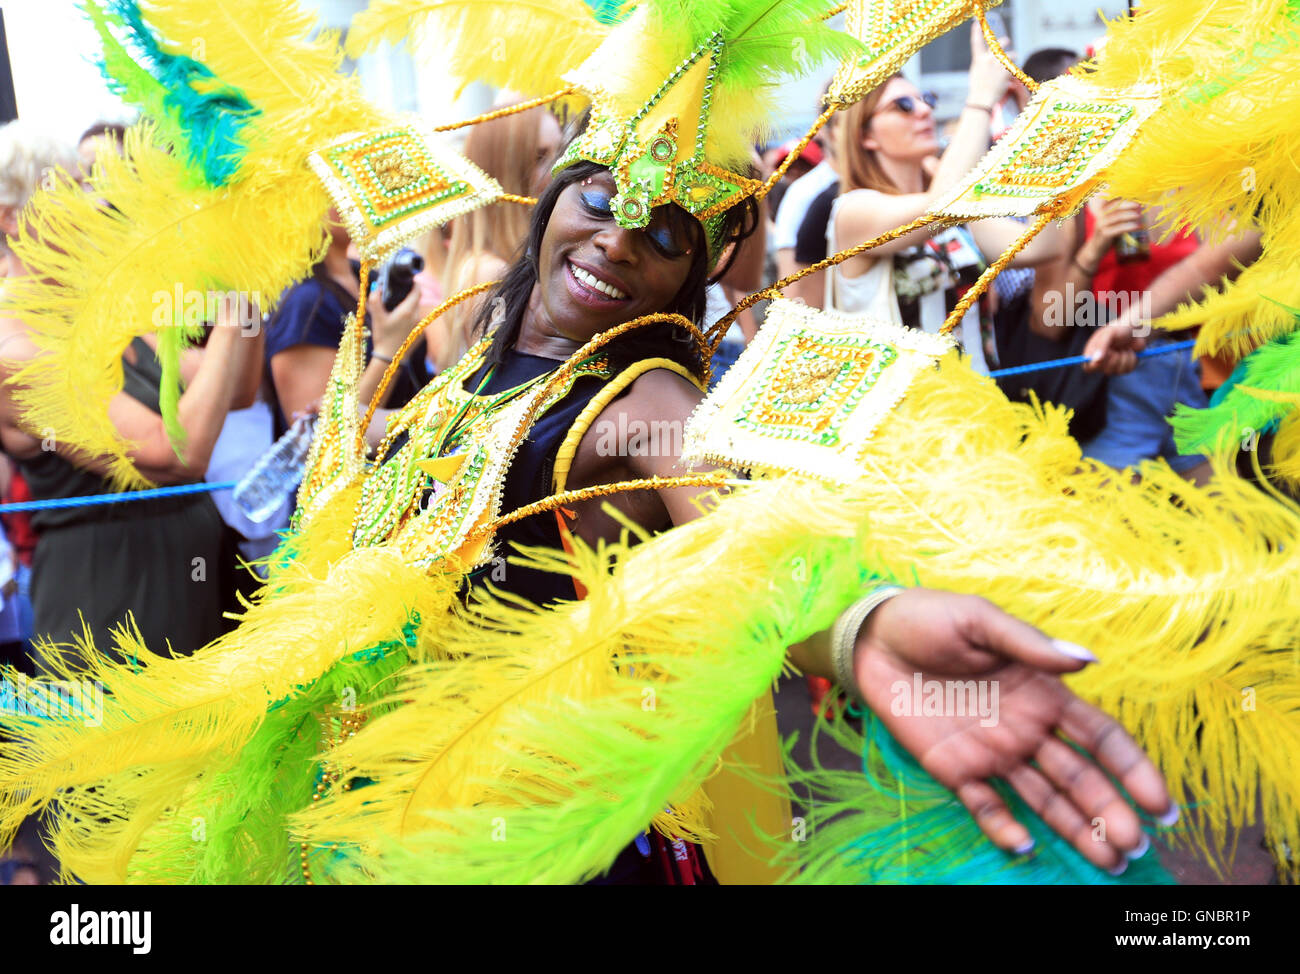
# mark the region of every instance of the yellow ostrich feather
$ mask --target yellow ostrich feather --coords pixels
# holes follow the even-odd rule
[[[1300,484],[1300,416],[1293,412],[1280,425],[1274,444],[1274,458],[1271,468],[1275,475],[1293,484]]]
[[[366,778],[365,787],[339,788],[296,818],[300,836],[317,847],[364,848],[363,869],[344,878],[386,882],[576,882],[597,875],[648,821],[671,837],[711,840],[710,804],[698,788],[719,770],[721,756],[784,664],[783,631],[772,627],[755,640],[719,633],[716,613],[701,600],[674,605],[680,591],[657,574],[619,572],[620,584],[609,584],[610,565],[644,550],[656,568],[683,553],[673,533],[631,553],[624,545],[579,550],[577,575],[597,585],[588,599],[543,612],[506,596],[464,609],[439,638],[452,656],[445,662],[410,668],[389,702],[401,704],[324,757],[346,780]],[[772,599],[766,580],[774,558],[790,567],[803,548],[801,538],[764,536],[729,553],[727,567],[753,583],[736,591],[732,607],[742,616]],[[787,609],[783,619],[791,628],[833,616],[838,599],[794,599],[806,618]],[[573,570],[563,552],[528,551],[528,562],[557,572]],[[511,856],[493,855],[471,839],[482,830],[511,846]],[[717,545],[705,552],[719,571]]]
[[[1184,306],[1154,322],[1157,327],[1175,330],[1200,326],[1196,354],[1216,355],[1225,354],[1235,359],[1244,357],[1261,345],[1290,333],[1298,327],[1294,308],[1300,307],[1300,287],[1292,270],[1296,265],[1289,253],[1300,248],[1300,231],[1280,226],[1265,233],[1263,253],[1255,263],[1245,268],[1235,280],[1224,285],[1220,294],[1207,287],[1206,296],[1198,303]]]
[[[1290,0],[1168,0],[1144,5],[1135,16],[1112,22],[1093,74],[1099,84],[1118,87],[1155,81],[1165,92],[1164,108],[1146,123],[1130,148],[1108,171],[1109,193],[1164,208],[1169,230],[1179,225],[1193,228],[1212,241],[1253,227],[1262,231],[1264,255],[1231,286],[1161,320],[1159,326],[1177,329],[1203,324],[1198,352],[1240,355],[1295,328],[1294,307],[1300,307],[1300,284],[1292,270],[1300,254],[1300,185],[1294,171],[1299,147],[1294,122],[1300,103],[1300,8]]]
[[[824,627],[874,566],[930,587],[982,595],[1049,633],[1094,649],[1102,663],[1070,678],[1077,692],[1120,718],[1163,770],[1178,801],[1191,808],[1192,836],[1213,857],[1229,828],[1252,822],[1260,799],[1266,833],[1278,852],[1300,839],[1300,785],[1291,768],[1300,743],[1300,619],[1294,610],[1300,584],[1300,511],[1230,477],[1198,490],[1161,463],[1145,464],[1138,484],[1082,459],[1061,411],[1014,404],[952,356],[923,376],[876,436],[859,482],[836,487],[787,476],[739,491],[708,516],[636,546],[579,554],[577,571],[589,594],[583,602],[536,614],[511,598],[469,609],[441,636],[453,662],[413,669],[393,698],[402,704],[325,758],[344,776],[373,783],[337,793],[297,817],[305,841],[357,848],[357,870],[340,876],[398,881],[571,881],[598,873],[618,849],[597,823],[626,814],[628,831],[708,778],[750,703],[781,667],[782,647]],[[790,592],[796,558],[809,574],[804,612],[772,608]],[[708,835],[691,815],[660,820],[669,834]],[[568,555],[529,552],[533,562],[568,573]],[[641,709],[648,689],[662,702],[659,723]],[[648,777],[657,760],[673,768],[661,780]],[[509,841],[493,842],[493,822],[506,828]],[[678,694],[686,713],[670,709]]]
[[[851,36],[825,28],[821,18],[831,5],[823,0],[788,0],[781,4],[738,5],[728,0],[697,0],[690,4],[661,0],[633,5],[630,14],[612,26],[601,21],[586,3],[573,0],[544,4],[531,0],[425,0],[411,4],[396,0],[375,0],[353,21],[347,43],[348,54],[356,58],[384,41],[405,43],[412,49],[446,51],[448,74],[465,82],[477,80],[529,95],[542,95],[576,83],[586,92],[601,92],[618,118],[632,118],[688,55],[715,30],[721,30],[729,43],[713,92],[705,150],[710,163],[732,168],[748,166],[754,141],[761,139],[779,103],[772,74],[791,62],[790,51],[796,51],[795,65],[816,63],[827,54],[843,55],[861,47]],[[664,105],[661,114],[677,118],[682,145],[695,145],[691,133],[700,113],[701,89],[681,87],[674,112]]]
[[[403,43],[414,52],[446,56],[445,70],[464,84],[476,80],[525,95],[540,96],[567,86],[561,76],[592,53],[609,32],[609,27],[598,22],[589,6],[579,0],[421,0],[374,0],[352,20],[346,43],[347,54],[356,59],[386,41],[394,44]]]
[[[305,171],[300,176],[292,166],[267,167],[262,181],[215,188],[185,188],[185,163],[157,145],[147,124],[129,130],[123,158],[109,152],[99,158],[94,190],[89,193],[68,177],[33,198],[22,237],[13,248],[33,274],[6,283],[3,312],[22,320],[41,353],[17,375],[15,393],[27,429],[93,455],[112,459],[111,477],[118,486],[145,484],[129,459],[130,448],[109,419],[109,403],[122,389],[121,353],[133,337],[181,327],[188,308],[202,305],[206,316],[211,292],[242,291],[269,308],[284,288],[304,274],[323,245],[321,218],[328,204],[324,192]]]
[[[61,814],[70,821],[98,821],[111,804],[115,815],[81,840],[98,848],[114,847],[114,862],[125,862],[122,844],[139,834],[162,806],[180,797],[173,789],[161,804],[152,801],[159,783],[187,781],[215,754],[236,752],[265,717],[270,704],[300,692],[347,655],[401,636],[412,619],[437,620],[456,599],[454,583],[431,580],[383,547],[350,551],[340,525],[350,514],[357,494],[349,490],[290,544],[299,557],[280,566],[234,630],[190,656],[175,658],[143,646],[134,631],[115,632],[116,649],[133,663],[118,663],[83,646],[86,669],[46,644],[40,651],[41,669],[53,679],[100,681],[105,691],[102,721],[91,730],[73,721],[0,716],[21,726],[22,743],[7,746],[0,760],[0,844],[10,837],[26,815],[59,795]],[[79,865],[97,859],[68,848],[68,862]],[[68,789],[79,787],[84,808]]]
[[[1166,773],[1178,801],[1197,807],[1192,817],[1221,839],[1227,827],[1254,821],[1256,781],[1263,799],[1265,829],[1279,855],[1300,836],[1300,787],[1290,767],[1300,743],[1300,619],[1294,611],[1300,578],[1300,513],[1234,477],[1222,477],[1206,490],[1191,488],[1163,463],[1144,464],[1138,486],[1082,460],[1059,412],[1014,407],[982,380],[950,363],[920,378],[871,450],[875,461],[853,494],[871,498],[862,508],[884,561],[915,564],[922,585],[980,594],[1056,636],[1093,648],[1103,663],[1070,679],[1078,693],[1120,718]]]
[[[140,6],[146,20],[171,50],[203,60],[224,84],[239,89],[260,111],[243,130],[249,144],[233,180],[218,188],[197,185],[181,157],[158,146],[158,132],[147,122],[128,133],[125,158],[101,154],[89,194],[68,178],[36,194],[26,214],[30,225],[15,249],[33,273],[31,278],[8,283],[4,297],[5,313],[24,320],[42,354],[19,375],[19,400],[28,429],[111,463],[110,477],[118,487],[146,484],[129,460],[130,447],[108,420],[108,403],[122,388],[121,353],[132,337],[179,327],[185,310],[175,304],[196,292],[205,305],[207,292],[242,292],[268,311],[287,287],[304,277],[325,248],[323,221],[329,199],[306,163],[307,153],[343,134],[375,126],[380,121],[362,97],[356,79],[337,74],[342,56],[332,33],[308,39],[315,18],[277,0],[222,0],[198,5],[182,0],[156,0]]]
[[[202,61],[222,83],[237,89],[260,113],[249,126],[249,146],[237,178],[257,178],[268,164],[273,170],[301,166],[306,177],[305,157],[344,133],[362,131],[382,125],[374,106],[365,101],[357,77],[341,73],[342,55],[337,32],[320,30],[315,14],[281,0],[215,0],[198,4],[188,0],[147,0],[139,4],[147,22],[162,36],[164,46]],[[272,186],[273,178],[261,181]]]

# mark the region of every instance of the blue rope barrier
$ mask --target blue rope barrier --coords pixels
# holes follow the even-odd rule
[[[189,484],[138,491],[13,503],[0,504],[0,513],[6,513],[109,504],[231,489],[235,487],[236,481]],[[1089,360],[1084,355],[1064,358],[993,371],[989,375],[994,378],[1084,364]],[[1168,354],[1189,349],[1195,345],[1195,340],[1187,340],[1138,352],[1139,358]]]
[[[993,371],[988,374],[994,378],[1038,371],[1042,371],[1087,363],[1089,359],[1085,356],[1074,356],[1065,358],[1030,364]],[[1196,342],[1192,339],[1147,349],[1137,354],[1139,358],[1144,358],[1174,353],[1192,348]]]
[[[237,481],[187,484],[138,491],[0,504],[0,513],[5,513],[99,505],[209,492],[235,488]]]

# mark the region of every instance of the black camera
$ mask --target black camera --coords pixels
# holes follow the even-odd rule
[[[391,311],[409,295],[414,286],[414,276],[424,268],[424,262],[421,256],[413,251],[404,249],[382,265],[379,272],[378,279],[381,290],[381,300],[385,310]]]

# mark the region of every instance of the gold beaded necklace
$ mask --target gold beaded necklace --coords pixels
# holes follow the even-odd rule
[[[473,479],[487,469],[481,446],[492,437],[492,424],[510,407],[536,390],[550,378],[546,373],[489,397],[481,393],[496,370],[490,368],[473,393],[464,390],[464,380],[480,369],[488,341],[485,337],[459,363],[392,419],[379,447],[377,460],[365,482],[353,522],[353,546],[383,543],[402,531],[407,523],[433,508],[444,514],[463,508],[473,493]],[[607,357],[594,353],[579,359],[564,382],[551,387],[530,412],[539,415],[568,393],[575,381],[585,375],[608,376]],[[432,521],[445,527],[456,520],[454,512],[440,520],[435,512]],[[407,442],[390,457],[389,453],[400,434],[407,433]]]
[[[326,707],[317,717],[321,727],[322,750],[332,750],[356,735],[368,718],[366,711],[353,708]],[[323,762],[318,771],[318,777],[311,800],[314,806],[328,794],[331,787],[339,781],[339,773]],[[310,843],[303,841],[300,845],[300,868],[306,885],[315,885],[310,868]],[[329,852],[337,852],[338,844],[327,846]]]
[[[353,545],[392,543],[408,563],[460,574],[481,564],[493,534],[491,527],[500,516],[503,485],[516,451],[536,419],[567,392],[582,374],[606,371],[605,356],[595,354],[612,341],[634,329],[663,321],[685,326],[700,338],[697,326],[678,314],[656,313],[625,322],[593,338],[554,371],[488,415],[476,416],[472,425],[458,434],[465,448],[454,457],[426,459],[447,430],[446,417],[457,411],[448,397],[468,396],[461,383],[480,366],[488,341],[483,339],[422,402],[402,412],[386,433],[385,450],[404,428],[410,437],[394,457],[367,473],[354,522]],[[442,490],[426,505],[428,475],[442,484]],[[612,485],[605,493],[617,493],[621,488]],[[685,482],[696,483],[700,478],[688,477]]]

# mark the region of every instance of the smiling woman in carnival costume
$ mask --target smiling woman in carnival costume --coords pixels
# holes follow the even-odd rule
[[[495,290],[479,344],[391,419],[373,458],[363,447],[361,308],[341,344],[292,533],[239,629],[187,659],[167,659],[124,632],[117,642],[141,667],[91,659],[108,692],[101,726],[0,715],[22,742],[0,759],[0,830],[44,807],[66,873],[89,882],[385,881],[528,882],[797,879],[846,882],[1077,882],[1160,879],[1137,808],[1168,825],[1178,816],[1160,775],[1118,723],[1071,692],[1119,714],[1212,835],[1250,816],[1258,778],[1273,835],[1294,839],[1298,792],[1282,753],[1297,737],[1293,595],[1300,524],[1296,512],[1231,479],[1200,492],[1161,467],[1128,485],[1082,463],[1060,412],[1012,405],[940,340],[774,301],[759,339],[706,403],[700,391],[714,334],[700,334],[704,283],[729,244],[744,237],[763,186],[739,173],[790,50],[864,58],[860,45],[820,24],[828,5],[794,0],[757,11],[663,0],[613,18],[563,3],[544,14],[552,41],[545,57],[489,57],[494,37],[529,51],[540,31],[512,3],[375,3],[350,35],[356,50],[424,18],[459,37],[453,71],[592,106],[534,211],[526,250]],[[266,0],[247,3],[263,43],[254,50],[213,28],[204,66],[167,53],[207,15],[190,3],[118,3],[115,23],[145,49],[163,86],[110,41],[108,67],[155,112],[157,128],[133,137],[134,154],[218,208],[258,189],[288,217],[325,204],[301,180],[303,126],[314,136],[312,161],[369,262],[446,215],[435,207],[488,185],[411,127],[366,117],[326,38],[304,43],[303,19]],[[826,808],[850,812],[792,844],[768,692],[792,645],[799,666],[834,678],[871,708],[864,775],[805,774]],[[602,433],[691,419],[686,453],[602,448]],[[238,123],[219,158],[175,109],[178,89],[226,95],[205,117]],[[998,706],[932,715],[910,689],[981,687]],[[38,201],[29,251],[92,232]],[[46,256],[51,291],[19,295],[33,320],[55,292],[72,307],[87,285],[61,276],[58,256]],[[147,192],[127,167],[99,173],[104,198]],[[51,371],[27,370],[31,415],[53,408]],[[1258,688],[1268,726],[1228,710],[1239,684]],[[291,97],[313,69],[332,112],[322,116]],[[189,269],[210,287],[253,272],[216,261]],[[47,313],[47,349],[53,362],[77,340]],[[166,136],[191,154],[165,164],[145,136]],[[108,453],[119,446],[92,427],[83,436]]]

